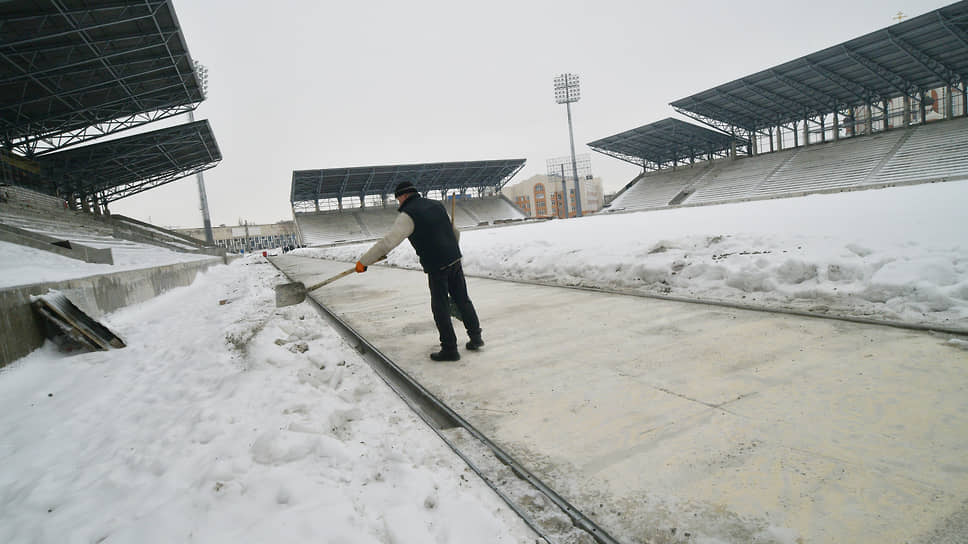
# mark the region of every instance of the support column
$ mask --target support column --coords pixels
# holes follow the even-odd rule
[[[848,111],[849,121],[848,136],[852,137],[856,135],[856,112],[855,107],[851,106]]]
[[[968,117],[968,81],[962,81],[962,117]]]
[[[84,212],[90,212],[89,201],[89,199],[87,195],[81,195],[80,198],[81,206],[81,210]]]
[[[770,145],[769,143],[770,151],[771,153],[775,151],[774,146],[774,142],[773,138],[774,134],[773,131],[773,127],[769,127],[769,135]]]
[[[750,141],[749,156],[756,156],[758,153],[758,147],[757,143],[758,135],[755,131],[751,131],[750,136]]]
[[[925,94],[923,90],[920,93],[920,97],[919,112],[921,121],[921,125],[926,123],[926,118],[927,110],[925,102]],[[942,107],[941,109],[942,113],[944,111]]]
[[[808,146],[810,142],[809,135],[809,126],[808,119],[805,117],[803,121],[803,145],[804,147]]]
[[[736,143],[735,139],[730,141],[730,145],[729,156],[730,160],[735,160],[736,158]]]
[[[777,150],[782,152],[783,148],[783,141],[782,126],[777,126],[776,130],[777,138]]]
[[[820,126],[821,142],[826,142],[826,134],[825,115],[821,115],[820,118]]]
[[[839,113],[836,109],[833,113],[833,139],[835,142],[840,140],[839,134],[839,130],[840,126],[839,121]]]
[[[868,101],[867,105],[867,117],[865,121],[865,132],[868,136],[872,134],[873,126],[873,120],[872,122],[873,114],[873,103]]]
[[[91,202],[92,212],[96,215],[100,216],[101,212],[100,203],[97,194],[93,194],[91,197]]]
[[[799,140],[798,123],[794,122],[793,125],[793,136],[794,140],[793,145],[794,148],[798,147],[799,143]]]
[[[953,87],[949,84],[945,86],[944,119],[949,120],[953,118],[953,98],[952,93]]]
[[[883,131],[886,132],[890,130],[889,117],[889,100],[883,100],[882,103],[883,107],[884,127]]]
[[[911,123],[911,110],[910,97],[904,94],[902,104],[903,109],[902,118],[902,128],[908,128]],[[921,102],[922,106],[922,112],[924,111],[923,106],[923,91],[921,94],[922,100]],[[923,123],[923,116],[922,121]]]

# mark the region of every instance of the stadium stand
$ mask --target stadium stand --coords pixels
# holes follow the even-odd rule
[[[303,238],[303,246],[318,246],[380,238],[388,231],[399,213],[394,206],[382,210],[373,208],[323,212],[295,213],[295,219]],[[501,195],[476,199],[459,199],[454,206],[456,227],[462,229],[499,224],[526,219],[526,215]],[[452,201],[448,200],[443,203],[450,210]]]
[[[198,241],[159,227],[122,216],[102,216],[66,209],[62,200],[18,187],[3,187],[10,192],[10,198],[0,206],[0,224],[57,239],[78,243],[95,248],[140,249],[151,250],[148,246],[161,247],[180,252],[220,255],[214,248],[207,248]]]
[[[295,221],[299,224],[299,231],[302,235],[302,245],[309,246],[325,245],[347,241],[365,239],[369,237],[368,233],[364,232],[353,213],[343,213],[336,212],[302,213],[294,214]]]
[[[674,199],[707,174],[710,169],[708,163],[691,167],[681,167],[676,170],[665,170],[647,173],[639,177],[636,182],[626,189],[614,199],[610,206],[611,209],[647,209],[664,207],[670,204]]]
[[[443,199],[449,212],[454,207],[454,222],[459,229],[522,220],[527,216],[498,192],[524,165],[524,159],[373,166],[294,171],[290,197],[297,229],[303,246],[317,246],[382,237],[395,220],[397,211],[393,197],[394,186],[403,181],[412,182],[425,197]],[[364,199],[369,205],[365,207],[352,205]],[[371,201],[387,202],[387,206],[373,205]],[[447,199],[456,194],[456,201]]]
[[[687,205],[710,204],[749,199],[795,196],[813,192],[962,179],[968,177],[968,119],[958,119],[902,129],[744,158],[715,160],[693,168],[666,169],[644,175],[611,203],[609,210],[657,209],[679,204]],[[675,201],[673,191],[676,186],[689,194],[680,201]],[[695,179],[690,188],[689,178]]]
[[[730,200],[747,196],[751,190],[764,182],[773,173],[797,154],[796,149],[791,151],[750,158],[744,158],[731,161],[727,159],[719,161],[711,168],[711,172],[695,187],[693,192],[685,201],[691,203],[703,203]]]
[[[205,98],[203,82],[187,49],[171,0],[100,2],[0,2],[3,39],[0,72],[0,240],[13,245],[16,258],[6,261],[0,288],[0,367],[42,345],[46,333],[32,314],[30,299],[51,289],[68,291],[83,302],[84,310],[95,315],[149,299],[171,288],[191,283],[198,271],[226,261],[225,250],[206,246],[166,229],[108,213],[109,203],[212,168],[222,159],[207,119],[118,138],[98,138],[193,112]],[[55,268],[46,263],[42,280],[32,272],[38,263],[63,262]],[[79,264],[61,257],[86,261]]]
[[[665,208],[669,206],[713,204],[739,200],[796,196],[814,193],[968,178],[968,78],[968,1],[961,1],[848,41],[672,102],[674,110],[716,130],[669,118],[588,143],[596,151],[640,166],[644,172],[612,200],[606,211]],[[693,179],[683,165],[701,165],[704,172]]]
[[[472,222],[467,224],[460,222],[460,215],[457,216],[457,224],[462,227],[490,224],[494,224],[525,219],[527,216],[502,195],[477,199],[458,200],[457,209],[466,212]]]
[[[398,213],[395,207],[389,207],[385,208],[368,208],[364,211],[355,213],[357,220],[361,222],[367,235],[371,237],[376,237],[380,236],[389,229],[395,220]]]
[[[925,182],[968,178],[968,118],[942,122],[936,122],[914,128],[912,134],[867,182],[871,184],[906,183],[917,181]]]
[[[855,138],[797,149],[793,157],[749,193],[751,197],[770,196],[779,196],[838,188],[846,188],[861,184],[871,173],[895,148],[902,139],[910,135],[911,131],[892,131],[871,136]]]

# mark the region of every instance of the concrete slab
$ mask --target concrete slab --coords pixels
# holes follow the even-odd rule
[[[932,535],[964,535],[968,485],[968,353],[946,342],[950,337],[885,327],[473,278],[468,280],[469,292],[480,314],[486,346],[478,353],[463,351],[461,362],[442,364],[427,359],[438,341],[430,312],[426,275],[415,271],[373,267],[364,275],[352,275],[312,294],[375,346],[617,538],[630,542],[694,542],[706,536],[728,542],[884,543],[929,541]],[[347,268],[349,264],[285,256],[274,262],[295,279],[310,284]]]

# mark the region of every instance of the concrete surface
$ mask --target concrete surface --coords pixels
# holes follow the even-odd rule
[[[77,306],[89,315],[96,318],[104,314],[128,305],[144,301],[174,288],[191,284],[197,274],[211,266],[222,264],[227,259],[223,256],[138,270],[132,270],[61,281],[40,283],[0,289],[0,367],[5,365],[29,353],[42,345],[45,339],[43,323],[30,306],[30,295],[46,294],[50,288],[61,291]]]
[[[948,342],[951,337],[886,327],[472,278],[468,290],[481,318],[486,346],[478,353],[462,350],[462,361],[437,364],[426,357],[437,345],[424,273],[376,266],[315,291],[312,295],[455,410],[622,542],[747,542],[860,543],[958,541],[968,528],[968,352]],[[310,284],[353,265],[286,255],[272,260],[292,278]],[[462,345],[466,336],[456,321]]]

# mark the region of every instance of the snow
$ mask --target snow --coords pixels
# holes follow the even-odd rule
[[[119,242],[115,245],[99,243],[85,242],[88,246],[96,248],[111,247],[114,265],[89,263],[42,250],[0,241],[0,288],[44,282],[51,282],[130,270],[140,269],[214,258],[209,255],[193,253],[183,253],[156,246],[131,242]]]
[[[535,542],[535,535],[374,374],[353,348],[304,304],[276,310],[271,286],[285,280],[256,254],[200,274],[194,284],[104,316],[104,323],[128,342],[126,349],[64,357],[48,345],[0,371],[0,542],[421,542],[454,543]],[[464,231],[461,242],[468,274],[884,319],[968,329],[968,246],[964,236],[968,181],[630,214],[607,214],[579,219]],[[75,277],[119,268],[84,263],[1,243],[0,285]],[[355,261],[369,243],[332,248],[296,250],[306,256]],[[145,267],[161,263],[162,249],[123,257],[120,266]],[[390,265],[414,268],[420,265],[406,242],[389,255]],[[967,350],[968,342],[952,338],[951,345]],[[775,542],[792,540],[776,528]]]
[[[110,314],[103,322],[127,341],[126,349],[64,357],[46,346],[0,371],[0,542],[333,542],[456,543],[534,542],[534,536],[500,499],[375,375],[357,353],[306,305],[275,309],[272,287],[285,279],[258,255],[203,272],[194,284]]]
[[[962,181],[782,199],[632,213],[605,213],[584,218],[462,232],[461,242],[465,274],[617,290],[654,295],[903,323],[968,331],[968,214],[968,181]],[[354,262],[369,243],[329,248],[299,249],[295,254]],[[418,258],[406,242],[389,254],[388,265],[419,269]]]

